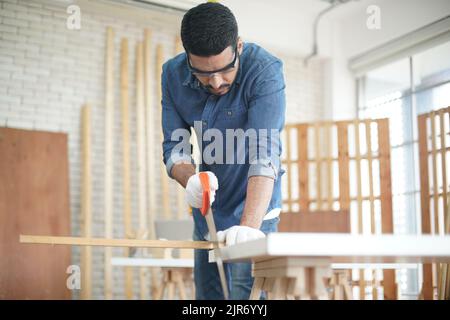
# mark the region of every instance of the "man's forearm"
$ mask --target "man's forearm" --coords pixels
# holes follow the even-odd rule
[[[265,214],[266,214],[272,195],[274,183],[274,180],[271,178],[263,176],[251,176],[248,181],[246,201],[243,214],[241,220],[241,225],[247,226],[259,229],[260,228]]]
[[[187,182],[190,177],[196,173],[195,167],[193,164],[189,163],[177,163],[172,167],[171,172],[172,177],[181,185],[185,188],[186,188]]]

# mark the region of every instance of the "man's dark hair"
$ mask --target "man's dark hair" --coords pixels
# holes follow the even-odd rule
[[[184,15],[181,26],[181,38],[186,52],[199,56],[205,57],[219,54],[229,46],[235,46],[238,36],[238,28],[236,20],[232,12],[224,5],[217,3],[203,3],[191,9]]]

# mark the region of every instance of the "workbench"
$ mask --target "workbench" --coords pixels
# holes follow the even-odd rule
[[[259,299],[262,290],[271,291],[274,299],[282,299],[306,296],[326,299],[328,297],[322,278],[331,276],[331,269],[351,267],[353,264],[359,268],[363,266],[377,268],[386,266],[395,267],[410,267],[414,264],[429,263],[450,263],[450,236],[412,235],[365,235],[310,233],[271,233],[264,238],[227,247],[221,249],[222,257],[224,262],[253,262],[252,273],[255,279],[250,299]],[[214,256],[210,250],[210,261],[214,261]]]

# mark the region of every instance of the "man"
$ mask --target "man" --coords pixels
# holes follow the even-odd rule
[[[282,70],[282,62],[257,45],[245,43],[239,38],[236,19],[228,8],[218,3],[205,3],[193,8],[186,13],[182,21],[181,36],[185,52],[166,62],[163,67],[162,80],[162,124],[164,136],[163,149],[164,160],[169,176],[179,182],[186,190],[186,199],[192,208],[195,225],[193,240],[208,240],[209,236],[206,222],[199,209],[202,204],[202,187],[190,153],[191,148],[186,139],[180,142],[181,132],[195,129],[203,155],[200,171],[208,171],[213,197],[212,211],[219,239],[230,245],[263,237],[268,233],[276,231],[281,204],[281,174],[280,161],[281,147],[279,134],[284,125],[285,103],[285,87]],[[221,287],[216,264],[208,263],[208,251],[196,249],[194,274],[197,299],[223,299]],[[224,264],[231,299],[248,299],[253,282],[250,263]],[[234,144],[236,138],[242,140],[241,132],[245,132],[245,143],[238,141]],[[256,131],[257,139],[250,138]],[[211,145],[216,145],[212,152]]]

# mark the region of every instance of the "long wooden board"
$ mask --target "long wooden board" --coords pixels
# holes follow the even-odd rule
[[[214,249],[214,242],[206,241],[190,241],[168,240],[154,240],[132,239],[119,239],[97,238],[70,237],[58,236],[23,235],[20,235],[19,242],[22,243],[45,244],[56,245],[68,245],[91,246],[118,247],[151,248],[165,248],[188,249]]]
[[[85,237],[92,237],[92,184],[91,161],[91,105],[85,105],[82,109],[82,177],[81,200],[81,223],[82,235]],[[81,266],[82,278],[81,299],[88,300],[92,298],[92,251],[90,247],[85,247],[81,253]]]
[[[132,223],[131,198],[131,194],[130,149],[129,111],[129,87],[128,83],[129,79],[128,52],[128,39],[123,38],[121,42],[121,51],[120,78],[121,116],[122,149],[122,159],[123,165],[122,169],[123,201],[123,217],[125,233],[126,238],[133,238],[134,233]],[[132,284],[133,280],[133,269],[128,266],[125,270],[125,295],[127,299],[132,299],[133,295],[133,288]],[[125,248],[124,254],[127,258],[130,254],[130,248]]]
[[[113,145],[114,99],[114,77],[113,73],[114,65],[114,33],[112,28],[108,26],[106,33],[105,75],[105,155],[105,169],[104,190],[105,190],[104,201],[105,237],[109,238],[112,237],[113,231]],[[110,262],[112,255],[112,250],[108,248],[105,250],[104,261],[104,280],[105,278],[104,291],[105,299],[113,299],[113,281],[112,268]]]

